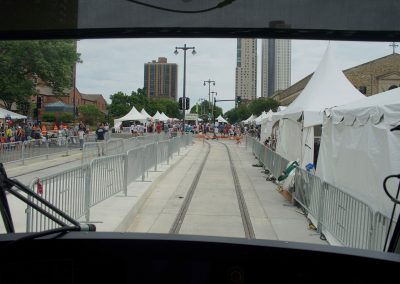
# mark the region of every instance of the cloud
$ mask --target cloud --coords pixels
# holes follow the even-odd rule
[[[183,47],[185,43],[190,47],[194,46],[197,53],[194,57],[189,49],[186,55],[187,66],[186,89],[186,94],[191,100],[191,106],[201,99],[208,99],[208,85],[204,86],[203,82],[210,79],[217,83],[210,89],[218,93],[217,99],[234,99],[235,89],[236,39],[179,39],[170,38],[166,39],[114,39],[82,40],[78,41],[78,50],[84,63],[77,65],[77,88],[84,93],[102,93],[110,103],[109,96],[119,91],[127,93],[143,87],[144,64],[165,56],[169,62],[178,64],[178,96],[182,96],[183,90],[183,67],[184,55],[181,49],[178,55],[174,55],[175,46]],[[332,42],[333,53],[336,59],[339,68],[346,69],[389,54],[393,51],[387,42]],[[291,83],[294,83],[316,70],[329,41],[305,40],[292,40],[292,62]],[[234,102],[219,102],[217,105],[222,107],[225,112],[234,107]],[[258,97],[260,95],[260,68],[258,68]],[[261,41],[258,41],[259,48],[258,61],[260,66],[261,57],[260,50]]]

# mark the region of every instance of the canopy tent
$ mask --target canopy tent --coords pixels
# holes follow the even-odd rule
[[[272,128],[273,125],[275,121],[279,120],[278,119],[276,115],[274,116],[275,113],[271,110],[270,110],[263,116],[265,117],[261,119],[260,124],[261,126],[260,141],[263,143],[267,138],[271,136]]]
[[[140,113],[147,119],[145,120],[153,118],[146,112],[144,108],[143,108]]]
[[[170,118],[168,116],[167,117],[163,111],[160,115],[160,121],[167,122]]]
[[[10,111],[6,109],[0,108],[0,119],[4,119],[8,117],[10,117],[12,119],[26,119],[27,117],[23,115],[21,115],[17,113]]]
[[[261,124],[263,120],[268,118],[268,116],[271,116],[272,118],[272,112],[270,109],[268,113],[264,111],[262,112],[260,116],[259,116],[253,121],[258,125],[260,125]]]
[[[400,173],[400,139],[399,130],[392,130],[400,125],[400,87],[339,107],[325,110],[320,149],[316,174],[325,181],[340,188],[369,205],[374,210],[379,211],[385,215],[390,216],[393,204],[385,194],[382,187],[383,180],[389,175]],[[398,185],[398,181],[390,183],[388,187],[394,192]]]
[[[157,111],[153,117],[152,116],[153,120],[159,120],[160,122],[161,118],[161,115],[158,110]]]
[[[276,151],[281,155],[289,160],[298,160],[302,166],[313,163],[314,157],[314,126],[322,124],[324,109],[349,103],[365,97],[354,87],[337,67],[333,58],[330,46],[329,44],[327,49],[317,69],[304,89],[296,99],[285,109],[279,113],[279,132]]]
[[[146,121],[146,119],[141,113],[137,111],[137,109],[133,106],[129,113],[122,117],[117,119],[114,119],[114,125],[116,129],[118,129],[124,120],[125,121],[138,121],[142,122]]]
[[[249,118],[241,122],[245,123],[243,124],[248,124],[253,122],[253,121],[258,117],[252,114]]]
[[[57,101],[57,102],[45,104],[45,111],[48,112],[66,112],[73,113],[74,107],[71,105],[65,104],[65,103],[61,101]]]
[[[225,119],[220,115],[219,115],[216,120],[220,123],[227,123],[229,122]]]

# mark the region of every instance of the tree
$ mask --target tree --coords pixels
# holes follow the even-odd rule
[[[78,107],[78,109],[80,116],[81,120],[88,124],[94,125],[99,122],[104,120],[104,114],[94,105],[89,104],[87,105],[82,105]]]
[[[44,40],[42,41],[6,41],[0,42],[0,96],[4,103],[6,108],[10,110],[12,103],[23,104],[29,102],[29,98],[36,93],[35,86],[32,77],[34,73],[52,88],[55,95],[62,95],[65,89],[70,88],[72,84],[73,67],[76,62],[80,62],[79,55],[76,51],[75,42],[71,40]]]
[[[271,108],[274,111],[276,111],[279,105],[279,103],[273,99],[271,98],[259,98],[256,100],[254,100],[249,103],[248,108],[251,116],[251,114],[253,114],[258,116],[264,111],[268,112]]]
[[[113,118],[117,118],[121,117],[125,115],[132,109],[133,103],[131,97],[122,92],[118,92],[110,96],[111,102],[111,103],[108,108],[110,114]]]

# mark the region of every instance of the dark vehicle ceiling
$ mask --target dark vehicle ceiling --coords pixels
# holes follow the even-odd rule
[[[84,38],[169,37],[211,37],[234,38],[241,37],[268,38],[317,39],[378,41],[400,41],[400,22],[398,18],[400,10],[400,1],[396,0],[269,0],[171,0],[167,1],[159,0],[57,0],[0,0],[0,39]]]

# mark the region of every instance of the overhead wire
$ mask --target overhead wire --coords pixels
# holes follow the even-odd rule
[[[208,12],[217,9],[222,8],[231,4],[237,0],[225,0],[220,2],[216,5],[212,7],[204,9],[198,10],[185,10],[173,9],[150,4],[149,3],[145,3],[141,1],[133,0],[125,0],[127,1],[136,4],[155,9],[168,12],[181,13],[191,14]]]

